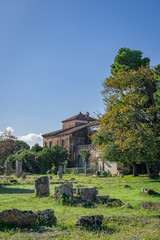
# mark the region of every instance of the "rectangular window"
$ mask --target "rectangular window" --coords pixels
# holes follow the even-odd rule
[[[52,141],[50,141],[49,144],[49,148],[52,148]]]
[[[45,147],[47,147],[47,142],[45,142]]]

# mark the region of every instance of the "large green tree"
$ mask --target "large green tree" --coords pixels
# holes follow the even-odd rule
[[[125,52],[120,49],[113,64],[122,63],[120,67],[115,67],[111,66],[111,76],[105,80],[103,84],[104,90],[103,90],[105,106],[106,106],[105,113],[100,120],[100,131],[95,135],[95,139],[94,141],[102,147],[102,156],[106,158],[110,161],[118,161],[131,163],[133,167],[133,172],[135,176],[137,175],[136,168],[136,163],[146,162],[146,163],[149,176],[154,177],[158,176],[160,165],[159,128],[160,130],[159,121],[159,113],[155,98],[159,99],[156,94],[157,78],[154,70],[147,66],[149,62],[149,58],[142,59],[141,53],[139,56],[142,61],[135,61],[135,54],[138,51],[133,51],[127,50],[127,54],[130,53],[128,58],[123,58],[123,62],[120,61],[119,54]],[[150,167],[148,167],[150,163],[154,163],[156,171],[152,172]]]
[[[26,143],[22,141],[17,140],[15,136],[10,131],[6,131],[2,133],[0,137],[0,159],[2,164],[3,164],[7,157],[10,155],[15,153],[21,149],[30,149],[30,146]]]

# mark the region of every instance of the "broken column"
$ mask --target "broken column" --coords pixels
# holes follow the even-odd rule
[[[73,198],[73,184],[71,183],[68,183],[66,184],[57,185],[59,186],[55,187],[55,191],[54,196],[55,201],[60,202],[61,202],[61,201],[63,197],[66,201],[67,202],[71,202]]]
[[[16,177],[19,178],[21,177],[22,173],[22,160],[16,160]]]
[[[11,173],[11,163],[8,161],[6,161],[5,164],[5,175],[10,175]]]
[[[46,197],[50,196],[49,183],[49,178],[46,176],[42,177],[41,177],[35,180],[35,191],[36,197],[38,196],[42,197]]]

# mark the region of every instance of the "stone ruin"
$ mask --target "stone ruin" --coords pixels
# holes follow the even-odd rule
[[[54,198],[56,200],[54,201],[61,202],[62,198],[64,197],[66,198],[66,202],[72,202],[73,198],[73,184],[71,183],[65,183],[67,184],[62,184],[56,187],[55,188]]]
[[[62,166],[59,166],[59,171],[58,169],[57,173],[59,177],[59,180],[61,180],[63,176],[63,170]]]
[[[80,197],[85,201],[89,201],[87,200],[91,201],[95,201],[97,200],[97,196],[98,192],[95,187],[90,187],[86,188],[76,188],[76,195],[82,196]]]
[[[11,173],[11,163],[8,161],[6,161],[5,164],[5,175],[9,176]]]
[[[67,184],[62,184],[55,187],[55,191],[54,196],[55,201],[59,202],[68,203],[72,203],[77,204],[83,206],[93,204],[96,202],[105,203],[107,199],[108,201],[109,196],[107,195],[98,195],[98,192],[95,187],[81,188],[77,188],[73,189],[73,184],[71,183],[65,183]],[[73,195],[73,192],[75,192],[76,196]]]
[[[82,216],[78,217],[78,219],[76,221],[75,225],[79,227],[82,226],[86,227],[90,226],[94,227],[103,225],[102,224],[103,218],[104,218],[103,215],[92,215],[88,216]]]
[[[49,178],[46,176],[42,176],[44,177],[41,177],[35,180],[35,193],[36,197],[46,197],[50,196],[49,183]]]
[[[16,177],[19,178],[21,177],[22,173],[22,160],[16,160]]]
[[[40,211],[33,212],[31,211],[21,211],[17,209],[11,209],[9,210],[5,210],[1,212],[0,213],[0,223],[1,225],[5,225],[19,227],[27,227],[41,225],[51,225],[55,223],[57,219],[56,218],[54,214],[54,211],[50,209],[48,209]]]
[[[55,201],[56,201],[63,204],[73,204],[83,206],[91,206],[95,203],[108,204],[105,206],[121,206],[122,202],[118,199],[111,199],[110,200],[109,195],[98,195],[98,190],[97,192],[96,187],[76,188],[73,189],[73,184],[71,183],[64,183],[66,184],[62,184],[55,187],[54,197]],[[49,178],[46,176],[39,178],[35,180],[35,193],[36,197],[46,197],[50,196],[49,185]]]

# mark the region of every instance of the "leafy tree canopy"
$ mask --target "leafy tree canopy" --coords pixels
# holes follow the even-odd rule
[[[137,50],[132,50],[128,48],[120,48],[117,55],[116,56],[114,60],[114,62],[111,66],[111,74],[115,76],[118,71],[121,70],[130,70],[128,69],[138,70],[139,67],[144,66],[144,67],[149,65],[150,61],[150,59],[148,58],[142,58],[143,53],[141,51]]]
[[[2,133],[0,137],[0,159],[2,160],[2,164],[8,156],[20,150],[21,149],[30,149],[30,146],[26,143],[22,141],[17,140],[15,136],[14,137],[10,131],[6,131]]]
[[[42,147],[37,143],[33,146],[32,146],[31,150],[37,152],[42,151],[43,147]]]

